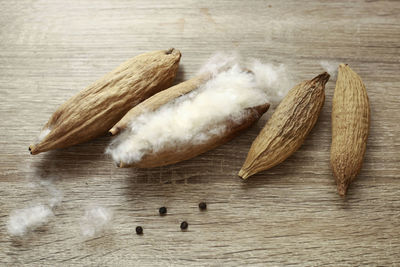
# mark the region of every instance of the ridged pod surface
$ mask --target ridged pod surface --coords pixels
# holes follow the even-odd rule
[[[346,64],[340,64],[339,67],[337,80],[333,99],[332,114],[332,133],[331,156],[331,166],[335,180],[336,180],[338,193],[342,196],[346,194],[349,184],[355,179],[361,168],[366,148],[370,122],[370,112],[369,101],[365,87],[360,77]]]
[[[245,179],[257,173],[271,168],[282,162],[296,151],[300,147],[311,130],[314,126],[324,103],[325,95],[324,91],[325,85],[330,77],[328,73],[322,73],[311,80],[302,82],[291,89],[278,106],[273,114],[252,144],[244,164],[239,172],[239,176]]]
[[[43,128],[41,136],[37,142],[29,147],[31,154],[36,154],[53,149],[63,148],[85,142],[106,133],[118,121],[133,107],[156,93],[169,87],[174,80],[177,72],[181,55],[179,50],[173,49],[156,51],[139,55],[127,61],[111,72],[107,74],[94,83],[71,98],[57,109]]]

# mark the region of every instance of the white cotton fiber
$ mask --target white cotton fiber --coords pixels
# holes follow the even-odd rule
[[[49,218],[54,215],[52,211],[47,205],[39,205],[35,206],[22,209],[14,210],[10,215],[9,220],[7,225],[7,229],[10,234],[16,236],[21,236],[25,234],[29,231],[31,231],[44,224],[48,222]]]
[[[214,76],[218,74],[218,73],[231,67],[234,65],[239,63],[240,59],[240,58],[239,54],[235,53],[226,54],[224,53],[216,53],[201,67],[198,73],[199,74],[206,73],[210,73],[214,75]]]
[[[56,188],[52,185],[50,185],[49,187],[48,185],[48,190],[51,196],[50,197],[48,200],[48,205],[52,208],[54,208],[60,205],[63,199],[63,192]]]
[[[240,122],[246,113],[246,108],[257,106],[283,97],[290,88],[289,79],[283,66],[274,66],[270,64],[265,65],[255,61],[247,68],[242,68],[237,61],[238,56],[217,54],[202,68],[201,73],[213,73],[212,79],[191,92],[164,105],[157,110],[143,114],[131,121],[127,130],[117,136],[105,152],[111,155],[116,162],[122,162],[130,164],[140,161],[144,154],[156,152],[167,148],[178,149],[180,144],[185,143],[199,144],[205,142],[215,135],[219,135],[225,130],[223,122],[228,119]]]
[[[320,64],[323,69],[331,76],[331,79],[336,79],[337,74],[338,70],[339,63],[338,62],[326,61],[320,61]]]
[[[57,189],[53,183],[54,178],[52,179],[42,179],[45,173],[43,169],[38,168],[29,160],[26,165],[30,171],[27,175],[27,181],[26,186],[31,189],[36,189],[34,194],[37,195],[37,199],[31,199],[32,202],[39,203],[43,203],[36,205],[11,211],[7,226],[8,231],[11,235],[22,236],[47,223],[54,214],[53,210],[62,203],[63,195],[61,190]]]
[[[97,236],[105,231],[109,226],[111,222],[112,218],[112,213],[110,209],[100,206],[94,205],[86,207],[84,215],[81,221],[81,232],[84,238],[91,238]]]
[[[269,101],[273,103],[279,103],[280,101],[288,92],[293,86],[292,78],[286,68],[283,64],[276,66],[272,64],[264,64],[257,60],[254,60],[250,67],[251,71],[254,73],[257,86],[265,91],[267,95]]]

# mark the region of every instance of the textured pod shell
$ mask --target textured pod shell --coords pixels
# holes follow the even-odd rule
[[[32,154],[36,154],[53,149],[62,148],[70,146],[84,142],[104,134],[132,108],[144,100],[158,92],[170,86],[174,80],[177,72],[181,55],[179,50],[173,49],[156,51],[139,55],[127,61],[94,83],[71,98],[57,109],[44,127],[37,143],[28,147]]]
[[[370,111],[369,102],[366,89],[360,77],[346,64],[340,64],[338,72],[338,78],[336,84],[333,100],[332,113],[332,134],[331,157],[331,166],[335,180],[336,180],[338,193],[343,196],[346,194],[349,184],[355,179],[361,168],[366,149],[366,145],[369,131],[370,119]]]
[[[296,151],[300,147],[311,130],[314,126],[324,103],[325,95],[324,91],[325,85],[330,76],[326,73],[322,73],[310,81],[305,81],[292,88],[279,105],[257,137],[252,144],[244,164],[238,175],[244,179],[246,179],[252,175],[277,165],[282,162]]]
[[[224,132],[217,136],[214,136],[203,143],[195,144],[189,143],[181,143],[178,147],[166,148],[155,153],[147,153],[138,161],[130,164],[123,162],[117,162],[117,167],[129,167],[148,168],[169,165],[192,158],[227,142],[249,127],[261,117],[269,109],[269,103],[246,109],[245,114],[240,121],[228,119],[220,124],[226,126]],[[132,109],[117,125],[110,130],[111,134],[116,134],[126,127],[129,121],[139,116],[145,112],[153,111],[159,108],[163,105],[174,100],[179,97],[189,93],[197,88],[211,78],[210,74],[204,74],[204,75],[196,77],[165,90],[153,96]]]

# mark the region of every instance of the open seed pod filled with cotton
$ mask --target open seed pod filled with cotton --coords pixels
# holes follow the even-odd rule
[[[284,70],[280,67],[275,67],[256,62],[249,66],[241,66],[236,57],[225,55],[216,55],[204,66],[196,77],[165,90],[153,96],[130,110],[109,132],[114,135],[119,134],[111,143],[105,152],[111,155],[118,167],[132,167],[147,168],[168,165],[192,158],[218,146],[228,141],[253,124],[268,110],[270,99],[274,96],[286,93],[274,87],[280,84],[277,80],[277,75]]]

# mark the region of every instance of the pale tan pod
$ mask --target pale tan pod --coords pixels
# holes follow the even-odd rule
[[[328,73],[322,73],[309,81],[305,81],[292,88],[278,106],[273,114],[252,144],[244,164],[239,172],[239,176],[245,179],[259,172],[266,170],[275,166],[282,162],[296,151],[300,147],[311,130],[314,126],[324,103],[325,95],[324,91],[325,85],[330,77]]]
[[[337,80],[333,99],[332,112],[332,133],[331,156],[331,166],[335,180],[336,180],[338,193],[342,196],[346,194],[349,184],[355,179],[361,168],[366,149],[366,145],[369,132],[370,118],[370,112],[369,101],[365,87],[360,77],[346,64],[340,64],[339,67]]]
[[[147,153],[140,161],[130,164],[123,162],[117,162],[117,167],[129,167],[148,168],[169,165],[192,158],[225,143],[233,138],[249,127],[261,117],[269,109],[269,102],[265,104],[246,109],[245,116],[239,121],[235,121],[228,119],[220,124],[226,126],[224,131],[221,135],[213,137],[201,144],[194,144],[188,143],[180,145],[179,149],[173,148],[167,148],[156,153]],[[205,74],[196,77],[165,90],[153,96],[132,109],[126,116],[111,129],[109,133],[117,134],[122,130],[126,128],[129,122],[140,115],[144,112],[148,112],[155,111],[163,105],[175,100],[177,98],[191,92],[211,78],[211,74]]]
[[[60,106],[43,128],[42,132],[48,131],[47,135],[43,136],[41,140],[29,147],[31,154],[36,154],[53,149],[62,148],[70,146],[84,142],[104,134],[127,113],[130,109],[149,97],[171,85],[175,78],[178,68],[181,55],[179,50],[173,49],[156,51],[139,55],[127,61],[86,88]]]

